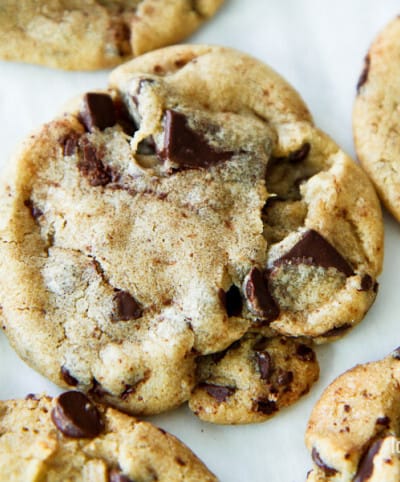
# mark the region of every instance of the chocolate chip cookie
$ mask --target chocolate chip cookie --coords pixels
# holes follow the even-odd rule
[[[400,479],[400,466],[399,408],[400,400],[400,349],[397,349],[387,357],[379,361],[357,366],[340,376],[327,388],[314,408],[309,421],[306,436],[306,444],[312,455],[314,466],[308,477],[307,481],[324,482],[330,481],[353,482],[394,482]]]
[[[354,105],[353,118],[353,124],[354,136],[357,154],[363,166],[371,178],[383,203],[396,219],[400,221],[400,168],[398,138],[398,134],[400,123],[400,109],[398,101],[400,93],[400,83],[399,79],[400,71],[400,20],[398,16],[384,28],[374,41],[365,59],[365,64],[357,86],[358,92]]]
[[[38,397],[31,395],[24,400],[0,401],[0,482],[63,481],[69,480],[93,482],[174,481],[216,481],[217,479],[185,445],[173,436],[147,422],[140,421],[117,410],[92,403],[85,395],[77,391],[70,391],[62,394],[55,399],[45,396]]]
[[[364,173],[329,138],[314,126],[309,112],[297,93],[276,73],[251,57],[226,48],[203,46],[176,46],[142,56],[112,72],[109,91],[93,91],[72,102],[67,112],[37,131],[28,139],[4,175],[0,207],[0,299],[3,310],[3,326],[13,346],[26,362],[61,386],[73,386],[132,413],[152,414],[167,410],[193,398],[192,407],[202,417],[206,402],[220,423],[254,421],[268,417],[306,392],[319,371],[313,356],[301,363],[296,354],[304,339],[284,342],[276,334],[324,341],[337,338],[361,320],[375,298],[382,259],[382,220],[376,195]],[[258,351],[277,368],[270,377],[259,367]],[[228,395],[214,397],[209,385],[221,385]],[[281,371],[289,373],[286,383],[278,383]],[[236,360],[229,368],[221,356],[229,349],[225,359]],[[242,366],[248,377],[248,388],[240,371]]]
[[[217,11],[223,0],[54,0],[48,1],[26,0],[4,0],[0,6],[0,58],[35,63],[68,70],[88,70],[108,68],[148,51],[181,41],[195,30]]]

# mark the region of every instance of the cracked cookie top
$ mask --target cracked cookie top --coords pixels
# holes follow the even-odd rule
[[[141,421],[109,407],[94,404],[82,393],[75,391],[68,391],[53,399],[46,396],[37,397],[31,394],[24,400],[0,401],[0,482],[30,482],[41,480],[52,482],[61,482],[67,480],[94,482],[127,482],[168,481],[175,480],[215,482],[217,479],[187,447],[175,437],[149,423]]]
[[[205,378],[195,367],[206,356],[224,350],[250,331],[271,338],[277,333],[325,341],[339,337],[361,320],[375,298],[382,257],[382,224],[378,201],[366,176],[326,135],[316,129],[301,98],[281,77],[256,60],[232,50],[205,46],[178,46],[145,55],[113,71],[109,91],[88,93],[71,103],[67,112],[29,137],[3,179],[0,233],[0,294],[6,335],[25,361],[60,385],[77,387],[134,413],[157,413],[190,399],[193,388]],[[299,393],[316,378],[314,369]]]
[[[133,57],[158,48],[181,41],[212,16],[221,5],[223,0],[49,0],[45,1],[31,0],[5,0],[0,7],[0,58],[7,60],[16,60],[69,70],[89,70],[113,67]]]

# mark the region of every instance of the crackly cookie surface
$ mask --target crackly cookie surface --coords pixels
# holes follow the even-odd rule
[[[398,100],[400,95],[400,19],[398,16],[386,26],[373,42],[365,60],[365,66],[358,83],[358,93],[355,101],[353,115],[353,129],[357,154],[362,164],[374,183],[380,197],[388,210],[400,221],[400,168],[398,138],[400,122],[400,109]]]
[[[70,481],[105,482],[196,481],[216,481],[217,479],[185,445],[173,436],[149,423],[138,420],[109,407],[94,404],[82,393],[75,391],[62,393],[58,398],[29,396],[24,400],[0,401],[0,482],[33,482],[39,480],[45,482]]]
[[[382,360],[357,366],[340,376],[327,388],[314,408],[309,421],[306,434],[306,444],[312,455],[314,467],[308,476],[308,481],[319,482],[337,481],[344,482],[397,482],[400,477],[400,448],[399,427],[400,379],[400,350],[398,349]]]
[[[128,59],[163,46],[179,42],[191,33],[216,12],[223,0],[54,0],[48,1],[26,0],[4,0],[0,6],[0,58],[40,64],[70,70],[88,70],[112,67]]]
[[[376,280],[382,261],[382,223],[378,202],[366,175],[325,135],[316,129],[301,98],[281,77],[256,60],[232,50],[205,46],[179,46],[148,54],[120,67],[112,74],[109,92],[92,92],[71,103],[68,112],[42,128],[28,139],[3,178],[0,235],[0,295],[5,333],[24,361],[60,385],[77,387],[133,413],[158,413],[188,400],[197,384],[219,378],[220,365],[211,365],[202,357],[223,351],[250,331],[271,338],[278,333],[324,341],[338,337],[361,320],[376,296]],[[257,407],[257,397],[278,401],[258,379],[246,395],[235,373],[229,386],[245,397],[247,405],[238,417],[250,421],[271,416],[261,410],[250,413],[249,406]],[[294,401],[316,379],[317,367],[310,369],[292,362],[282,367],[296,376],[291,396],[285,395],[282,406]],[[228,409],[225,422],[233,423],[235,415]],[[221,423],[223,411],[214,409]],[[243,339],[243,354],[250,349]]]

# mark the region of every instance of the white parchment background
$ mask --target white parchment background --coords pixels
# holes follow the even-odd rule
[[[226,4],[217,16],[189,41],[197,43],[222,44],[240,49],[270,64],[297,88],[309,106],[317,124],[335,139],[339,145],[354,157],[351,124],[351,113],[357,80],[363,64],[363,58],[372,39],[383,25],[400,12],[400,4],[394,0],[226,0]],[[224,427],[199,422],[186,407],[151,419],[181,438],[201,457],[223,482],[291,482],[304,480],[311,463],[303,442],[304,430],[313,405],[329,382],[340,373],[358,363],[382,357],[400,344],[400,256],[399,252],[400,228],[389,215],[385,215],[386,242],[384,271],[380,279],[380,289],[377,301],[363,322],[343,340],[318,349],[322,372],[320,381],[304,399],[266,423],[248,426]],[[0,62],[0,165],[5,165],[15,147],[33,128],[52,118],[69,98],[81,92],[106,85],[108,72],[84,73],[68,73],[35,66]],[[0,334],[0,398],[23,397],[28,393],[45,391],[55,395],[59,390],[22,363],[10,348],[4,335]]]

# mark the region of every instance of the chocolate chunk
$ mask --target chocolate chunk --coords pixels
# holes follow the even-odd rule
[[[353,270],[349,264],[335,248],[323,237],[317,232],[313,230],[308,230],[298,242],[285,254],[280,258],[274,262],[275,267],[285,263],[301,264],[308,264],[327,268],[332,267],[343,273],[348,277],[354,274]]]
[[[78,384],[78,380],[70,374],[69,370],[64,366],[62,366],[61,369],[61,373],[62,377],[67,384],[71,386],[77,386]]]
[[[361,280],[361,285],[359,291],[369,291],[374,286],[374,282],[371,276],[367,274],[363,276]]]
[[[92,186],[104,186],[111,182],[112,178],[110,170],[106,167],[98,156],[97,150],[87,139],[83,139],[81,143],[82,154],[83,158],[79,160],[77,166],[81,174],[86,177]]]
[[[66,156],[70,156],[74,154],[75,154],[79,139],[79,135],[75,132],[71,132],[71,133],[63,138],[61,142],[63,149],[63,155]]]
[[[400,347],[399,347],[395,349],[391,354],[392,357],[397,360],[400,360]]]
[[[113,322],[120,321],[125,321],[139,319],[142,315],[142,309],[138,302],[126,291],[118,291],[113,298],[115,309],[112,319]]]
[[[273,368],[272,359],[268,352],[266,351],[261,351],[256,352],[256,358],[260,374],[260,378],[265,381],[269,381],[272,374]]]
[[[29,199],[24,201],[24,205],[28,208],[33,219],[37,220],[39,217],[43,215],[43,214],[42,210],[35,205],[32,200]]]
[[[388,416],[385,416],[377,418],[376,423],[378,425],[382,426],[386,428],[389,428],[390,424],[390,418]]]
[[[213,384],[203,383],[199,385],[199,387],[204,389],[208,394],[214,398],[220,403],[225,402],[227,398],[228,398],[234,394],[236,390],[235,388],[217,385]]]
[[[178,165],[180,169],[193,169],[206,168],[216,164],[227,160],[232,157],[233,152],[229,151],[218,151],[208,144],[207,140],[200,134],[191,129],[188,124],[186,116],[174,110],[167,110],[165,114],[165,133],[163,150],[159,152],[160,157],[165,160],[167,159],[173,163]]]
[[[289,154],[287,160],[291,163],[299,163],[303,161],[307,158],[310,151],[311,147],[310,143],[306,142],[297,150]]]
[[[265,273],[255,267],[249,273],[245,288],[246,296],[252,312],[262,319],[270,322],[276,319],[279,315],[279,308],[269,291],[268,284]]]
[[[370,57],[368,53],[364,60],[364,65],[363,70],[359,78],[357,85],[357,94],[359,94],[362,86],[365,84],[368,79],[369,70],[370,66]]]
[[[108,482],[136,482],[132,479],[131,479],[125,475],[118,469],[111,469],[108,475]]]
[[[280,386],[286,386],[290,385],[293,381],[294,377],[292,371],[286,371],[282,369],[280,369],[277,374],[276,383]]]
[[[321,458],[320,455],[315,447],[312,450],[312,458],[315,464],[321,469],[322,469],[326,476],[331,477],[329,476],[334,476],[338,471],[335,469],[325,464]]]
[[[116,123],[120,125],[125,133],[130,136],[134,135],[138,128],[135,122],[131,116],[124,102],[120,99],[116,99],[114,103],[114,107],[116,119]]]
[[[271,415],[279,410],[275,401],[272,401],[268,399],[259,399],[256,401],[255,410],[258,412],[260,412],[266,415]]]
[[[51,413],[51,417],[53,422],[60,431],[65,435],[74,438],[93,438],[100,434],[104,428],[103,423],[101,419],[100,414],[95,406],[83,393],[75,391],[71,391],[61,394],[56,400],[56,404]]]
[[[341,336],[345,333],[350,329],[351,329],[352,325],[346,323],[339,327],[335,327],[331,329],[320,335],[322,337],[332,337]]]
[[[225,309],[227,313],[228,317],[239,316],[242,314],[243,303],[240,291],[235,285],[232,285],[226,293],[221,288],[218,293],[221,302]]]
[[[296,357],[305,362],[311,361],[315,361],[316,355],[315,357],[315,352],[308,346],[304,344],[301,344],[297,346],[296,351]]]
[[[352,482],[363,482],[369,479],[373,472],[374,468],[373,461],[376,454],[378,453],[383,442],[383,439],[378,439],[373,442],[369,447],[360,460],[358,467],[357,472]]]
[[[93,132],[96,128],[103,130],[116,124],[116,119],[114,105],[113,101],[110,95],[102,93],[88,93],[84,96],[83,105],[83,109],[80,114],[80,117],[85,126],[88,131]]]
[[[30,393],[26,395],[25,400],[31,400],[38,401],[39,399],[37,395],[32,393]]]

